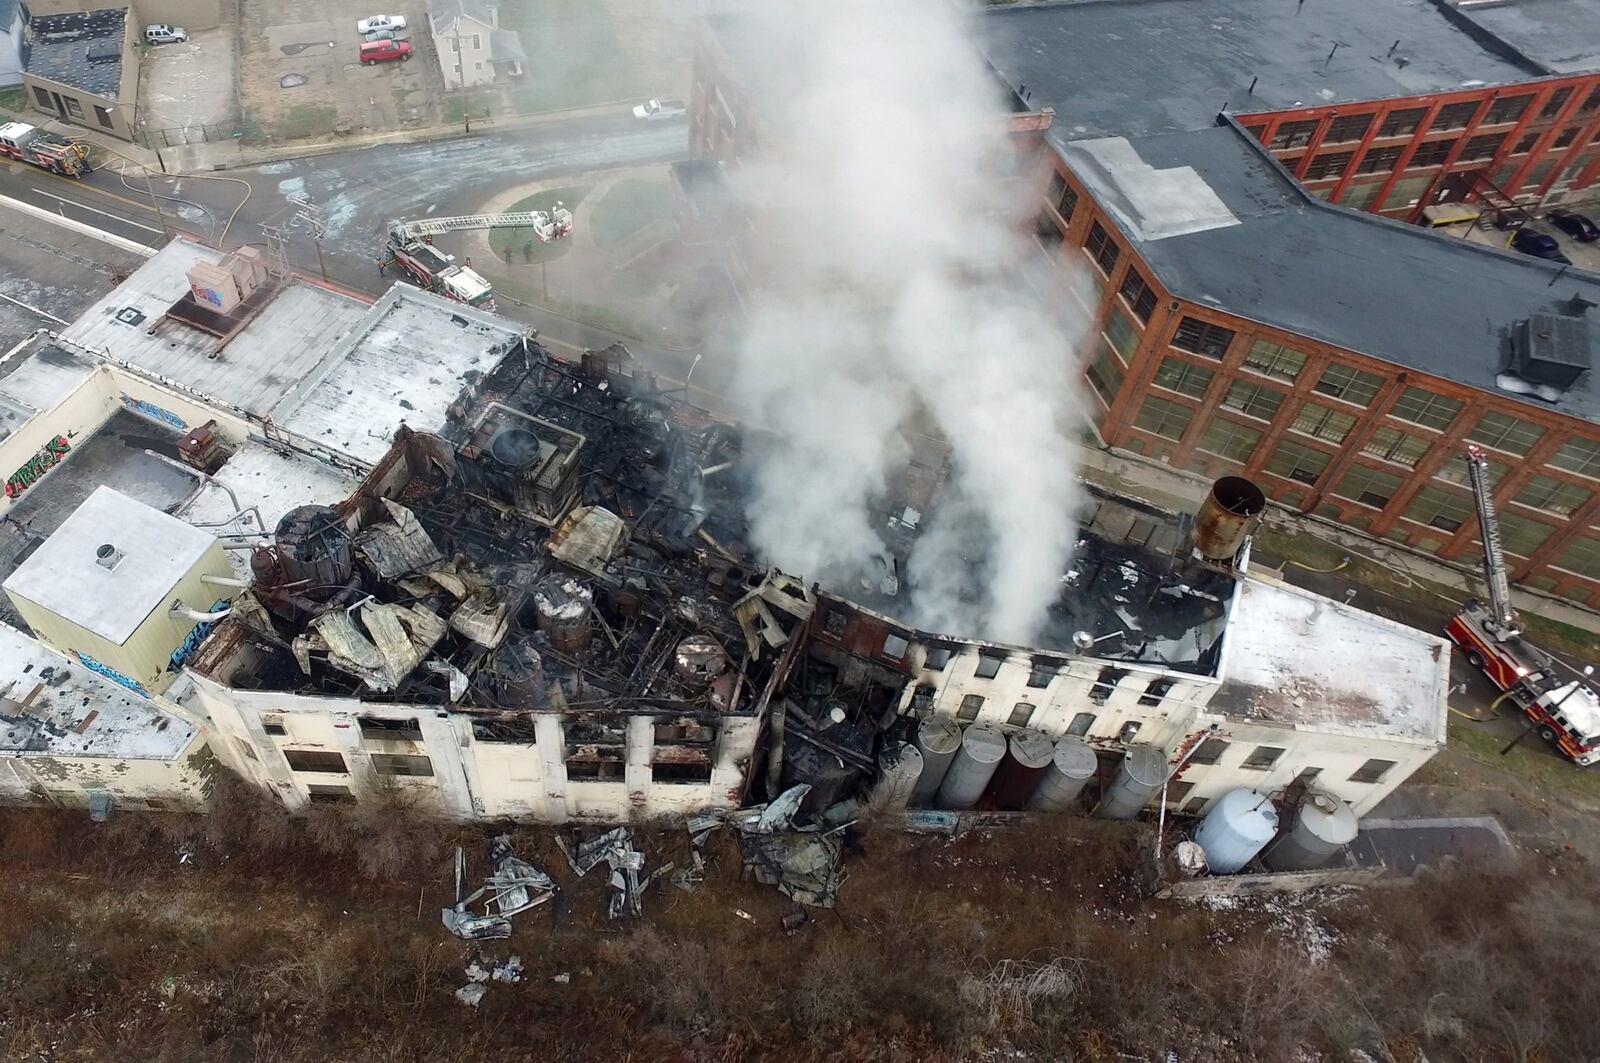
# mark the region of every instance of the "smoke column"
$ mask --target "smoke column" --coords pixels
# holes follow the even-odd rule
[[[757,155],[729,174],[771,259],[758,267],[767,285],[751,303],[733,393],[755,422],[776,434],[756,463],[749,507],[753,545],[774,563],[845,593],[882,572],[885,486],[909,456],[900,428],[929,425],[953,447],[949,478],[904,570],[902,619],[936,631],[1028,644],[1038,634],[1075,544],[1077,488],[1071,432],[1081,421],[1075,397],[1074,337],[1064,335],[1016,270],[1039,252],[1017,228],[1020,188],[1004,186],[1006,100],[970,38],[972,28],[952,4],[885,0],[819,5],[787,1],[741,9],[785,55],[771,82],[784,90],[761,94],[763,140]]]

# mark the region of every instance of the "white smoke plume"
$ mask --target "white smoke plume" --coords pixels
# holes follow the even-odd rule
[[[1010,146],[1002,87],[984,65],[955,4],[877,0],[835,5],[783,0],[756,8],[768,40],[785,42],[782,100],[763,98],[761,151],[731,174],[771,257],[756,268],[768,284],[752,303],[733,393],[754,419],[777,435],[756,468],[749,512],[754,546],[778,565],[848,593],[855,581],[877,582],[886,556],[884,494],[909,455],[900,429],[912,426],[944,438],[952,449],[950,476],[903,572],[901,617],[931,630],[1026,644],[1039,634],[1075,541],[1077,492],[1071,434],[1081,421],[1074,395],[1076,337],[1065,336],[1015,270],[1040,252],[1017,227],[1023,191],[1004,179]]]

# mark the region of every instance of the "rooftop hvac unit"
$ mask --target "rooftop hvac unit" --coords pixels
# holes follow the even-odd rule
[[[1513,371],[1524,380],[1565,390],[1571,387],[1583,373],[1591,368],[1592,360],[1587,320],[1582,317],[1542,313],[1517,323],[1512,332]]]

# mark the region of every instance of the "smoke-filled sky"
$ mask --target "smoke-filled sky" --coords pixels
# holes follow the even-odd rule
[[[782,93],[763,92],[761,155],[730,174],[774,256],[758,268],[773,283],[751,306],[734,394],[777,439],[755,468],[750,507],[753,545],[775,564],[846,592],[884,559],[883,516],[873,508],[908,455],[899,430],[914,418],[933,426],[953,447],[949,478],[903,572],[901,618],[926,629],[1026,644],[1037,636],[1075,543],[1073,345],[1006,264],[1039,251],[1017,227],[1018,191],[1003,189],[1006,105],[954,4],[887,0],[823,5],[781,0],[740,11],[769,21],[762,35],[783,50]]]

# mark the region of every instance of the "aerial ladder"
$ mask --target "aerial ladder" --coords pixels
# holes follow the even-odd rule
[[[454,258],[434,247],[434,237],[456,232],[509,228],[527,229],[542,243],[566,238],[572,233],[573,221],[571,213],[558,202],[552,210],[473,215],[394,221],[388,226],[388,239],[379,262],[380,270],[396,264],[420,287],[466,304],[489,310],[494,310],[492,286],[467,264],[456,265]]]
[[[1520,707],[1531,728],[1570,759],[1584,766],[1600,761],[1600,698],[1582,677],[1564,680],[1558,673],[1564,666],[1523,638],[1521,623],[1512,602],[1502,540],[1488,478],[1488,460],[1482,449],[1468,443],[1464,454],[1475,501],[1483,549],[1488,604],[1470,600],[1446,625],[1446,633],[1465,653],[1470,664],[1483,670],[1493,683]]]

